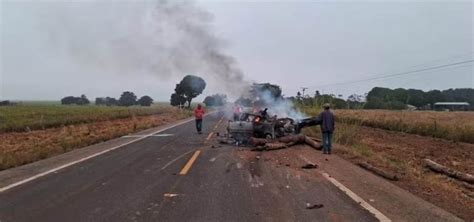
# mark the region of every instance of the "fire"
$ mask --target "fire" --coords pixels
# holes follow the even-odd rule
[[[257,116],[254,120],[255,124],[256,123],[260,122],[261,118]]]

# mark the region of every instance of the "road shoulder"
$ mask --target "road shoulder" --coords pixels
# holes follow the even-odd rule
[[[123,137],[117,138],[100,143],[78,149],[46,159],[45,159],[21,166],[1,171],[0,172],[0,193],[13,184],[47,173],[54,173],[54,169],[60,168],[63,166],[68,166],[73,164],[104,153],[140,140],[148,135],[162,131],[188,122],[193,120],[193,118],[188,118],[182,120],[134,133],[132,137]]]
[[[295,146],[288,149],[262,152],[262,158],[281,166],[302,170],[300,168],[308,162],[310,162],[318,165],[318,169],[312,171],[312,175],[319,176],[323,173],[327,173],[342,184],[389,218],[393,221],[464,221],[456,216],[418,197],[380,177],[376,176],[345,160],[335,155],[328,156],[306,146]]]

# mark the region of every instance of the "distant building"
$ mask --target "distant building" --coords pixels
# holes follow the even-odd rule
[[[468,111],[470,108],[470,104],[467,102],[436,102],[435,104],[434,102],[433,109],[435,110],[444,111],[442,110],[457,111]]]

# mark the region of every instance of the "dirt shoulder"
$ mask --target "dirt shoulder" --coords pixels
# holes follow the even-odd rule
[[[143,116],[81,124],[31,131],[32,132],[4,133],[0,134],[0,170],[6,169],[22,165],[68,152],[72,150],[112,139],[148,128],[159,126],[189,117],[189,113],[177,113],[170,112],[157,115]]]
[[[351,146],[336,146],[335,153],[354,163],[365,161],[387,172],[393,173],[401,175],[401,179],[393,183],[430,202],[459,216],[466,220],[470,221],[474,219],[474,191],[462,183],[454,179],[435,173],[423,167],[423,159],[428,158],[446,166],[465,173],[470,173],[474,172],[474,144],[452,142],[447,140],[440,139],[365,127],[359,127],[359,141],[355,144]]]
[[[289,172],[308,175],[317,178],[322,178],[321,173],[327,173],[366,201],[393,221],[463,221],[450,213],[418,197],[388,181],[372,174],[344,159],[336,155],[328,156],[306,146],[297,145],[287,149],[259,152],[254,152],[247,149],[240,149],[234,153],[243,160],[252,161],[263,161],[276,168],[286,168],[291,169]],[[301,169],[306,163],[312,163],[317,165],[317,169]]]

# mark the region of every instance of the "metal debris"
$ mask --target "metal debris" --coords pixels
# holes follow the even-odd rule
[[[324,205],[322,204],[314,204],[306,203],[306,209],[318,209],[324,207]]]
[[[308,163],[306,164],[300,168],[307,169],[314,169],[318,167],[318,165],[310,163]]]

